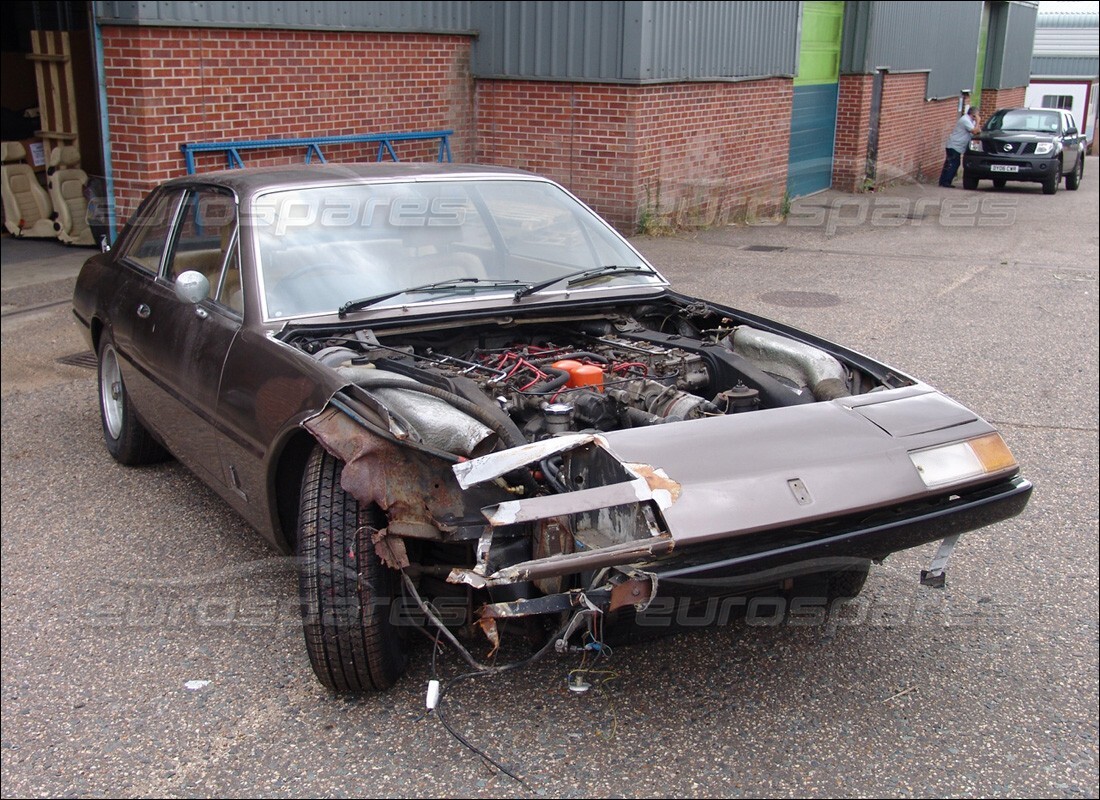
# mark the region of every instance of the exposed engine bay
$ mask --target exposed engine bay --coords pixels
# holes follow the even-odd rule
[[[883,385],[878,379],[811,345],[739,322],[700,305],[682,307],[672,303],[616,309],[614,316],[566,316],[556,320],[511,318],[444,329],[408,328],[391,332],[361,329],[333,336],[308,336],[300,330],[291,341],[364,388],[399,377],[441,387],[481,406],[502,412],[528,442],[574,431],[612,431],[826,400],[867,392]]]

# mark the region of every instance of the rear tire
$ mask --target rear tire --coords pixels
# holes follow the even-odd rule
[[[963,188],[967,190],[974,190],[978,188],[979,179],[977,177],[964,173],[962,181]]]
[[[159,462],[168,458],[169,454],[152,436],[137,417],[125,387],[120,367],[119,355],[109,337],[105,333],[100,342],[97,356],[98,362],[98,389],[103,433],[106,446],[113,458],[124,465],[135,466]]]
[[[1042,183],[1043,193],[1047,195],[1052,195],[1057,193],[1062,177],[1061,166],[1061,162],[1057,162],[1057,165],[1055,173],[1052,177]]]
[[[1065,176],[1065,185],[1067,190],[1074,191],[1078,189],[1081,180],[1083,176],[1084,164],[1084,155],[1079,153],[1076,167],[1071,173]]]
[[[399,596],[401,574],[381,564],[366,527],[383,528],[386,522],[378,508],[365,509],[340,486],[342,463],[318,445],[309,458],[302,481],[297,544],[300,597],[306,646],[313,670],[323,685],[339,693],[382,691],[394,685],[407,666],[407,641],[401,629],[394,624],[394,599]]]
[[[997,189],[1004,189],[1007,183],[1007,180],[1003,178],[993,178],[992,180],[993,186]]]

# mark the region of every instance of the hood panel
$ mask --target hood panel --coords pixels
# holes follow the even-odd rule
[[[885,415],[892,430],[903,431],[904,438],[895,437],[865,416],[865,409],[854,410],[834,402],[772,410],[766,413],[731,415],[637,430],[614,431],[604,435],[611,450],[621,460],[657,466],[681,487],[679,498],[662,512],[676,544],[695,543],[885,506],[930,495],[907,454],[911,450],[980,435],[993,428],[967,411],[938,393],[896,400],[870,407],[893,406]]]

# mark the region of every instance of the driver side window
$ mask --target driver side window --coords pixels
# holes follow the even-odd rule
[[[222,273],[234,248],[237,217],[235,200],[230,193],[212,188],[198,188],[188,192],[163,277],[172,283],[185,271],[196,271],[202,273],[210,283],[209,298],[215,298],[221,283]]]

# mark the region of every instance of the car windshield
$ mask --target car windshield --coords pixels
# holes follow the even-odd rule
[[[663,285],[664,281],[621,236],[561,188],[545,181],[521,179],[422,179],[402,182],[378,182],[273,191],[254,200],[250,217],[267,320],[436,302],[456,296],[501,294],[518,303],[517,288],[547,283],[546,292],[590,290],[608,286]],[[571,275],[611,266],[634,269],[609,269],[570,286]]]
[[[1059,114],[1040,110],[1026,109],[1015,109],[996,112],[988,121],[983,128],[987,131],[1003,130],[1008,131],[1025,131],[1049,133],[1058,133],[1060,125]]]

